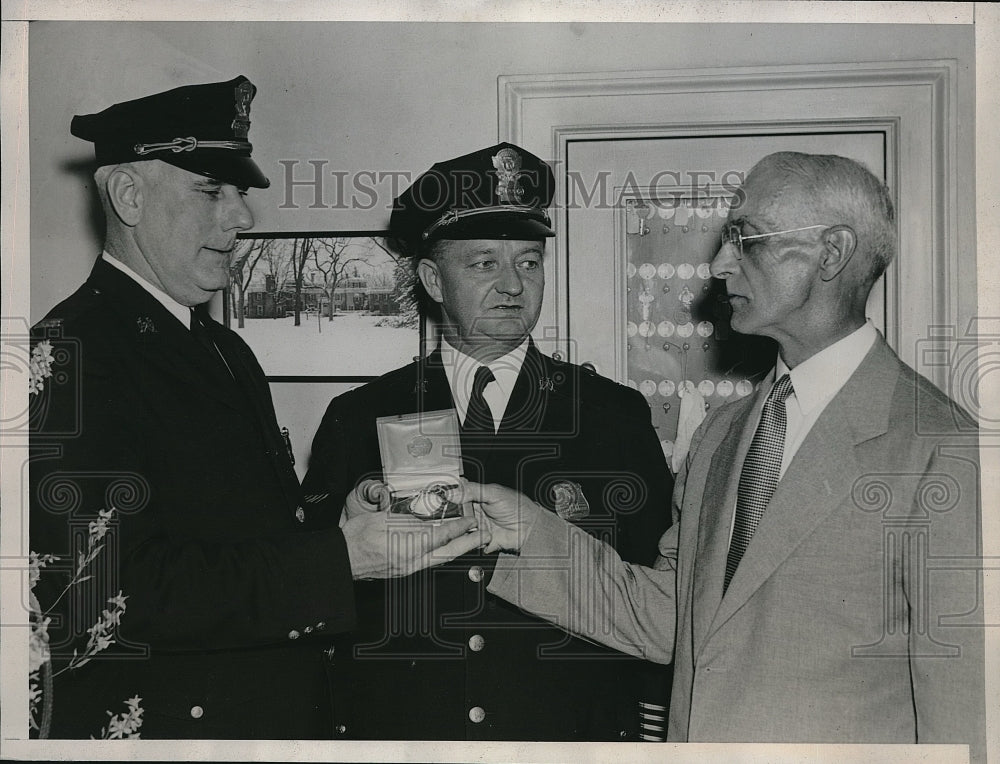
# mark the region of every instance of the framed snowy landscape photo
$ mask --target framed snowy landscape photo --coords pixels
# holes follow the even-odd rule
[[[423,326],[411,292],[412,273],[408,260],[393,249],[384,231],[348,231],[340,232],[281,232],[240,234],[230,269],[230,286],[224,294],[223,321],[250,345],[270,381],[366,381],[412,361],[421,351]]]

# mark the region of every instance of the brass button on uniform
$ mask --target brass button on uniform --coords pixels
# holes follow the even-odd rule
[[[194,705],[190,710],[190,714],[192,718],[196,719],[200,719],[204,713],[204,709],[198,705]]]
[[[475,633],[469,640],[468,643],[471,650],[478,652],[482,650],[485,646],[485,640],[483,636]]]
[[[342,724],[337,726],[336,730],[338,734],[345,734],[347,729],[345,725]]]
[[[296,630],[292,629],[288,634],[288,639],[293,640],[300,638],[300,632]]]
[[[478,566],[474,566],[469,569],[468,573],[468,577],[474,582],[478,582],[482,581],[484,574],[482,567]]]
[[[470,719],[473,723],[480,723],[484,720],[486,716],[486,711],[481,707],[477,706],[470,709],[468,714]]]

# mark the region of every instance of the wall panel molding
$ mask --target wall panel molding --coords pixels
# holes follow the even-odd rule
[[[975,260],[974,237],[963,237],[967,251],[960,251],[958,231],[957,61],[950,59],[624,72],[565,73],[545,75],[503,75],[498,78],[499,136],[555,162],[557,180],[554,219],[557,236],[548,274],[552,282],[543,319],[556,326],[572,357],[573,337],[565,335],[570,309],[567,299],[567,232],[563,198],[567,168],[567,148],[573,141],[748,134],[774,135],[784,132],[860,131],[881,130],[886,134],[886,179],[896,198],[900,224],[900,255],[887,274],[886,307],[886,338],[909,365],[919,368],[918,343],[943,327],[953,327],[960,337],[970,317],[958,315],[957,283],[960,257]],[[947,389],[947,368],[919,369],[941,387]]]

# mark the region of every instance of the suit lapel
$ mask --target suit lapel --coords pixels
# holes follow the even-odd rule
[[[733,404],[738,408],[728,423],[720,422],[716,425],[721,441],[714,451],[709,472],[700,502],[701,519],[698,525],[698,542],[694,562],[692,606],[692,642],[697,656],[719,607],[721,600],[729,538],[739,479],[739,470],[733,467],[741,464],[750,444],[763,400],[762,395]]]
[[[132,346],[143,362],[143,366],[183,386],[198,385],[200,393],[237,410],[243,410],[235,382],[217,362],[207,356],[207,351],[192,337],[188,328],[184,326],[148,292],[127,275],[99,257],[88,280],[91,287],[106,295],[108,305],[120,318],[125,332],[136,338]]]
[[[497,433],[507,435],[517,432],[538,432],[546,411],[549,397],[549,383],[555,375],[548,373],[547,360],[537,349],[530,339],[524,360],[510,397]]]
[[[899,368],[891,351],[880,338],[860,366],[819,417],[799,449],[778,485],[714,618],[710,633],[718,629],[746,602],[830,512],[850,496],[855,478],[862,471],[854,451],[858,445],[888,430],[887,413],[874,417],[871,412],[889,412],[888,401],[896,384]]]
[[[415,372],[414,383],[410,393],[412,397],[412,406],[407,407],[407,411],[426,412],[454,408],[454,403],[447,377],[444,369],[440,346],[428,356],[414,365]]]
[[[229,332],[211,318],[207,318],[203,324],[233,375],[219,364],[214,364],[230,383],[235,380],[241,394],[255,413],[261,434],[270,454],[278,476],[290,501],[296,502],[299,489],[299,485],[290,461],[284,457],[287,447],[281,435],[266,378],[251,352]]]

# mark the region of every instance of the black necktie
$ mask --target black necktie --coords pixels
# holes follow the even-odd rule
[[[495,380],[493,372],[486,366],[480,366],[476,371],[474,378],[471,395],[463,428],[464,432],[488,433],[495,434],[493,414],[483,394],[487,385]]]
[[[742,467],[733,532],[727,559],[723,592],[727,588],[765,510],[775,490],[779,477],[784,450],[786,423],[785,399],[794,392],[790,376],[786,373],[773,387],[763,407],[760,421]]]
[[[198,308],[191,308],[190,329],[193,337],[204,347],[211,357],[221,364],[229,376],[233,376],[232,371],[218,347],[214,342],[204,324]]]

